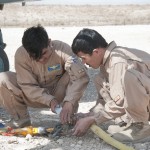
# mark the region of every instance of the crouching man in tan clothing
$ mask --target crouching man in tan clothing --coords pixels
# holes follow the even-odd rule
[[[75,126],[73,130],[73,135],[82,136],[93,123],[100,124],[111,119],[114,119],[118,117],[122,118],[124,122],[121,127],[118,125],[111,126],[111,130],[108,132],[112,133],[114,138],[120,141],[125,142],[134,142],[145,141],[150,140],[150,126],[148,122],[150,113],[150,54],[143,51],[138,50],[124,47],[117,46],[114,41],[108,44],[105,40],[97,31],[90,29],[82,29],[77,35],[73,41],[72,45],[72,49],[75,54],[82,59],[83,63],[85,63],[91,67],[95,69],[100,68],[100,73],[95,76],[95,83],[98,93],[98,98],[95,108],[94,106],[88,114],[82,114],[82,118],[77,121]]]
[[[88,84],[89,78],[86,72],[86,69],[75,55],[74,55],[70,46],[60,41],[53,41],[49,40],[46,30],[41,26],[36,26],[27,29],[24,33],[22,40],[23,46],[19,47],[15,55],[15,65],[16,73],[10,72],[5,72],[0,74],[0,100],[1,102],[12,117],[10,124],[13,127],[23,127],[31,124],[27,107],[44,108],[51,108],[51,111],[55,113],[56,106],[62,104],[63,107],[60,116],[61,121],[63,124],[67,123],[71,121],[71,115],[78,110],[78,103],[83,94],[84,91]]]

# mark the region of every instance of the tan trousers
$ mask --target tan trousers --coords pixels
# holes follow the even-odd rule
[[[4,73],[0,73],[0,104],[4,106],[4,107],[8,112],[14,119],[21,119],[29,117],[29,114],[27,110],[27,107],[42,108],[49,108],[49,106],[36,102],[34,102],[26,97],[21,89],[17,83],[16,77],[16,73],[12,72],[2,72]],[[56,99],[60,100],[59,102],[60,104],[63,100],[65,96],[68,83],[69,83],[69,76],[66,72],[58,82],[56,88],[55,86],[55,91],[54,89],[50,91],[49,91],[52,96],[53,94],[56,98]],[[61,85],[62,81],[66,87],[61,87]],[[76,111],[78,106],[75,107]]]
[[[126,71],[122,79],[122,83],[124,90],[124,102],[122,106],[123,109],[119,109],[120,113],[121,114],[125,114],[121,116],[122,120],[128,123],[129,122],[146,122],[149,120],[150,112],[150,78],[149,78],[144,74],[140,73],[140,72],[133,69],[131,69]],[[96,76],[95,77],[94,81],[98,94],[98,99],[96,104],[95,107],[94,107],[90,110],[93,111],[96,113],[100,111],[104,116],[103,120],[107,121],[108,119],[109,121],[111,115],[112,116],[115,118],[120,117],[114,113],[109,114],[105,113],[108,109],[109,113],[111,112],[116,112],[118,108],[115,103],[111,103],[111,107],[106,109],[105,104],[110,101],[112,101],[112,99],[110,95],[110,88],[108,83],[105,79],[103,75],[101,73]]]

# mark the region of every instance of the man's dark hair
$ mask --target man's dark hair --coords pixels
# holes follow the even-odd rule
[[[105,48],[109,45],[108,44],[104,38],[96,31],[91,29],[85,28],[86,29],[82,29],[77,35],[74,39],[72,45],[72,49],[75,54],[76,54],[81,51],[82,52],[86,54],[90,54],[91,55],[94,49],[97,48]]]
[[[40,59],[42,55],[42,51],[43,49],[48,47],[49,43],[49,40],[48,35],[46,31],[42,26],[38,25],[39,26],[34,26],[27,29],[26,29],[22,38],[22,44],[23,46],[29,54],[33,59]]]

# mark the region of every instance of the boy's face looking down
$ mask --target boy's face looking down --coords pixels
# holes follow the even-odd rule
[[[94,68],[95,69],[99,68],[103,61],[104,54],[104,50],[102,50],[99,48],[95,49],[94,49],[91,55],[89,54],[85,54],[85,53],[81,51],[77,53],[77,56],[81,58],[83,64],[85,64],[89,66],[90,67]]]
[[[48,47],[43,49],[42,52],[42,54],[40,58],[36,60],[38,62],[42,64],[46,64],[49,59],[49,58],[51,54],[51,50],[49,45]]]

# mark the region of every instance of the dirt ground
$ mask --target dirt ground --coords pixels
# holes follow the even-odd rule
[[[16,48],[19,46],[22,33],[24,29],[20,31],[19,27],[25,27],[38,24],[38,23],[48,27],[47,30],[51,26],[69,26],[73,28],[62,28],[56,32],[57,28],[53,29],[53,28],[49,31],[50,35],[56,39],[65,40],[70,44],[73,38],[79,29],[74,27],[79,26],[94,26],[109,25],[146,24],[150,24],[150,5],[142,5],[120,6],[77,6],[79,7],[65,5],[67,6],[56,5],[52,6],[35,6],[27,5],[23,7],[19,4],[9,4],[4,6],[4,10],[0,12],[0,16],[1,20],[0,25],[4,34],[4,41],[8,44],[6,50],[10,60],[11,71],[14,71],[13,64],[13,59]],[[116,150],[115,148],[109,145],[96,136],[90,129],[84,137],[75,137],[70,135],[62,137],[58,139],[54,139],[50,137],[46,136],[23,137],[11,136],[0,136],[0,150]],[[123,43],[129,45],[142,48],[149,50],[150,37],[149,36],[149,26],[125,26],[125,28],[119,27],[109,26],[107,27],[97,27],[96,29],[101,31],[107,37],[109,37],[109,40],[116,39],[119,44]],[[48,110],[50,109],[37,109],[29,108],[30,115],[33,126],[54,126],[55,123],[59,121],[59,117]],[[98,70],[89,69],[89,73],[91,80],[85,92],[83,97],[80,102],[79,112],[87,112],[95,103],[97,96],[96,90],[93,84],[92,79],[95,74],[98,73]],[[150,150],[150,142],[145,143],[139,143],[135,144],[129,143],[128,145],[133,147],[137,150]],[[8,119],[7,113],[0,107],[0,123],[4,119]],[[108,124],[103,124],[102,127],[106,128]],[[18,31],[20,32],[18,37]]]

